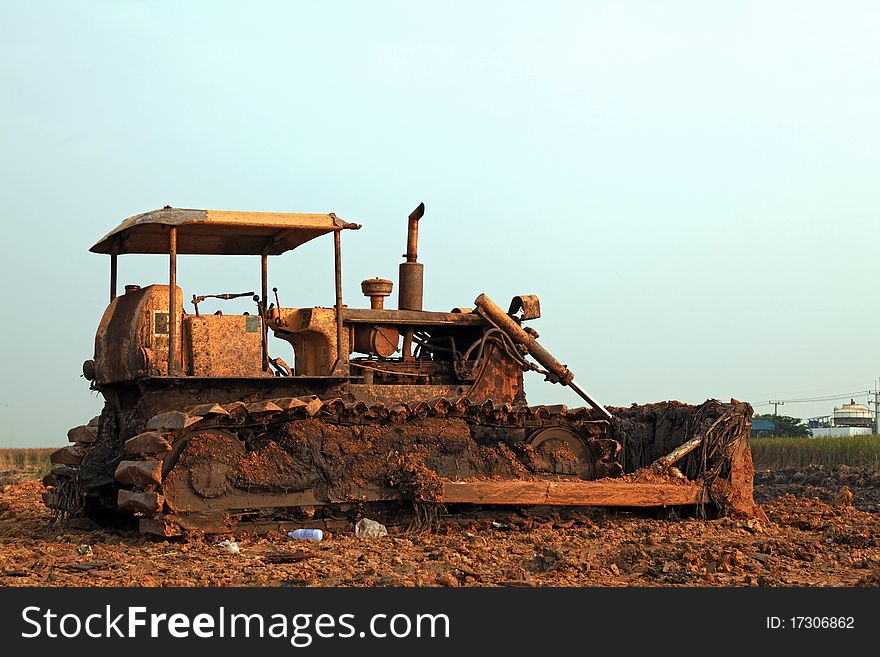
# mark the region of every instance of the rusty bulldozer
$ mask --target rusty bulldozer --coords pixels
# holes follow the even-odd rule
[[[694,507],[710,513],[753,514],[752,467],[748,438],[752,408],[734,400],[693,406],[672,402],[607,410],[575,382],[573,373],[539,344],[537,333],[525,324],[541,315],[536,295],[516,296],[506,312],[483,293],[468,307],[442,312],[423,311],[423,264],[418,262],[418,230],[424,204],[409,215],[405,261],[400,264],[396,309],[384,308],[393,281],[375,278],[361,283],[370,308],[349,308],[342,299],[341,235],[362,227],[333,215],[208,211],[168,207],[129,218],[90,249],[110,256],[110,302],[97,329],[94,356],[83,364],[83,375],[106,400],[101,415],[67,433],[72,444],[55,452],[43,499],[60,520],[105,523],[136,519],[142,532],[158,534],[283,529],[285,523],[317,527],[370,512],[431,518],[436,512],[510,506]],[[269,297],[267,260],[329,233],[334,241],[335,299],[332,307],[287,308]],[[192,295],[193,313],[186,312],[177,282],[177,254],[256,255],[261,261],[261,292]],[[168,284],[128,285],[117,297],[117,257],[129,253],[166,254],[169,258]],[[527,405],[522,378],[530,370],[571,389],[587,403],[581,408]],[[201,314],[199,303],[252,296],[254,312]],[[269,331],[292,346],[292,364],[270,354]]]

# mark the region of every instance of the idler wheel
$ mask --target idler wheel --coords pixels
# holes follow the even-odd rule
[[[539,461],[538,467],[545,472],[566,475],[576,475],[585,480],[590,480],[594,478],[594,462],[591,452],[581,437],[571,429],[560,426],[539,429],[530,436],[527,442],[532,446]]]
[[[229,466],[224,463],[202,463],[190,471],[190,482],[194,491],[204,498],[217,498],[230,490],[230,483],[228,480]]]
[[[216,499],[232,491],[236,474],[235,465],[245,452],[244,445],[231,433],[220,430],[204,430],[193,432],[175,442],[173,449],[165,460],[163,469],[166,475],[164,485],[166,497],[172,505],[176,502],[188,507],[195,503],[197,498],[206,499]]]

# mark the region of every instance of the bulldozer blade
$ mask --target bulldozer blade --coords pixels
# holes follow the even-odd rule
[[[673,484],[599,480],[595,481],[491,481],[443,482],[440,501],[446,504],[461,503],[488,505],[550,505],[616,507],[660,507],[709,503],[709,498],[703,487],[697,484]]]

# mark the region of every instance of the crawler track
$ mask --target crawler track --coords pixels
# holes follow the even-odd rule
[[[613,425],[597,418],[591,409],[557,406],[520,406],[441,399],[396,406],[306,396],[266,399],[249,403],[205,403],[155,414],[125,442],[114,437],[112,413],[70,431],[74,446],[55,452],[56,467],[45,479],[50,491],[43,498],[62,520],[80,516],[99,518],[105,511],[138,518],[142,531],[173,536],[185,529],[220,533],[247,521],[254,530],[289,522],[321,524],[371,508],[373,513],[387,514],[396,509],[415,518],[428,518],[444,505],[678,506],[727,501],[732,509],[748,513],[751,500],[751,462],[741,462],[749,447],[742,431],[751,409],[746,405],[709,402],[699,407],[670,404],[623,410]],[[708,427],[722,433],[681,464],[685,474],[656,476],[644,468],[650,461]]]
[[[608,437],[608,422],[593,420],[588,409],[569,410],[564,406],[471,405],[465,398],[453,403],[443,397],[428,402],[390,407],[310,396],[269,399],[251,403],[203,404],[157,414],[148,420],[144,431],[126,441],[114,470],[117,509],[139,515],[144,530],[175,533],[178,527],[208,530],[226,529],[242,520],[263,521],[320,516],[370,502],[443,503],[443,482],[510,479],[531,480],[546,476],[577,481],[618,475],[623,471],[615,459],[621,445]],[[79,470],[101,455],[100,422],[71,432],[95,441],[79,443],[65,452],[71,462],[57,465],[46,481],[52,487],[44,499],[63,516],[83,513],[87,495],[107,498],[109,490],[82,492]]]

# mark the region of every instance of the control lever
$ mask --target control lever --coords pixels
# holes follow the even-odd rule
[[[254,295],[254,292],[235,293],[212,294],[204,295],[193,295],[192,302],[194,306],[196,316],[200,315],[199,314],[198,304],[209,298],[215,298],[223,300],[227,300]]]
[[[258,314],[261,318],[265,319],[265,309],[263,306],[260,296],[252,293],[253,295],[252,299],[257,305]]]
[[[277,325],[284,326],[288,323],[282,317],[280,312],[281,308],[280,301],[278,295],[278,288],[273,286],[272,290],[274,294],[276,302],[275,301],[275,306],[278,310],[278,314],[276,319]]]

